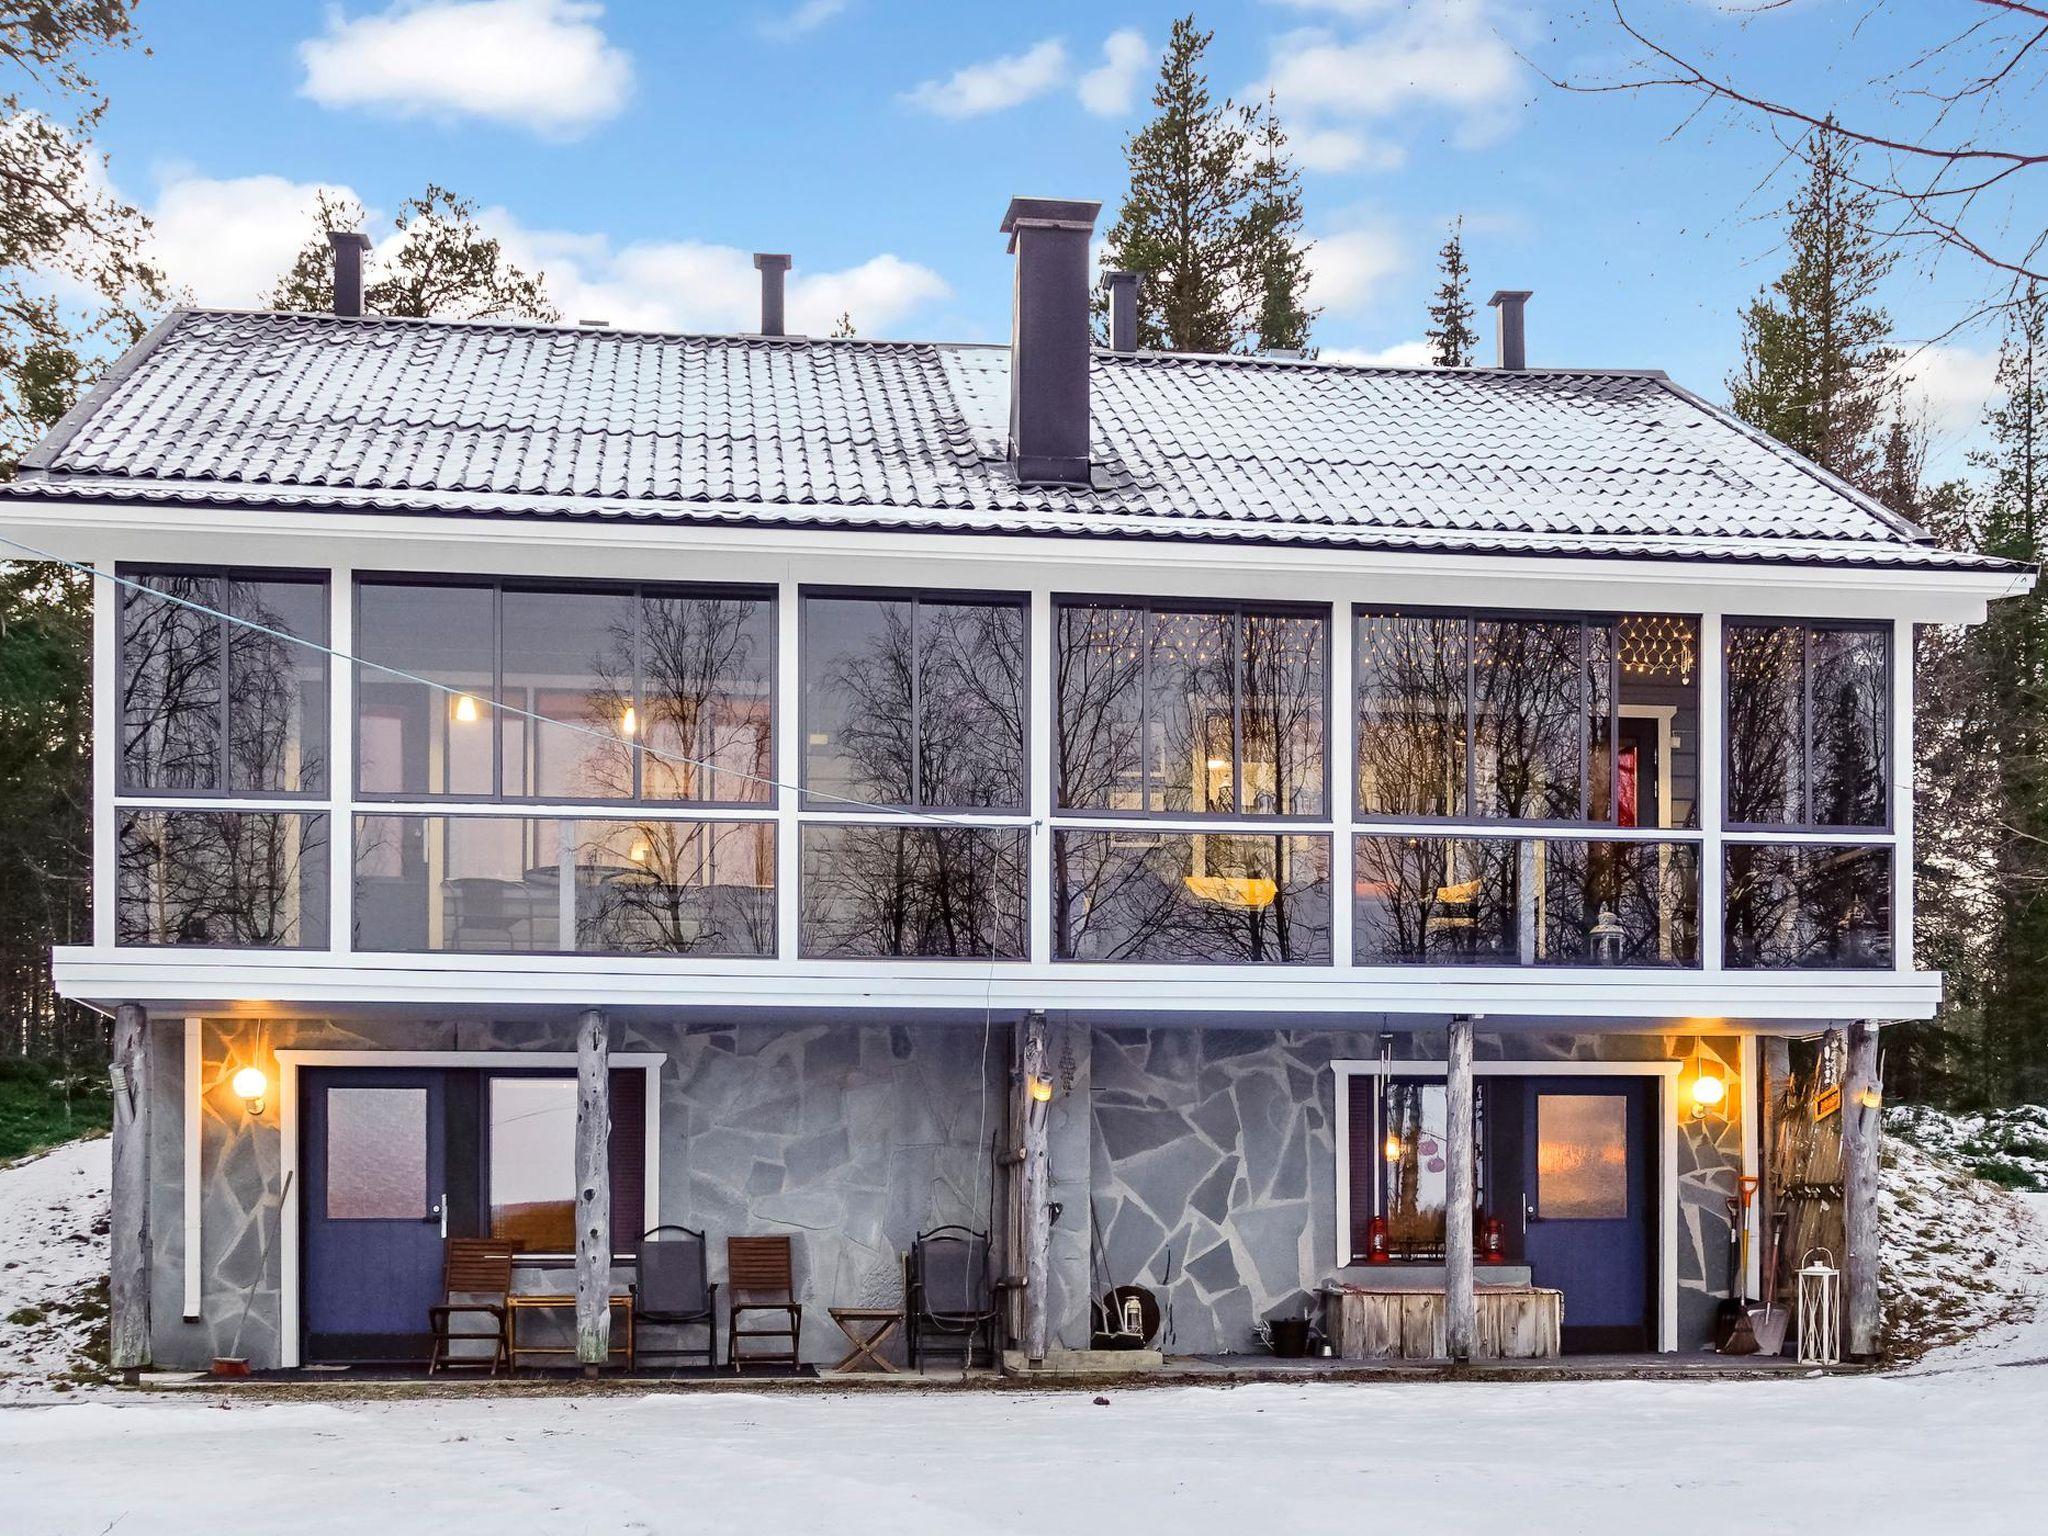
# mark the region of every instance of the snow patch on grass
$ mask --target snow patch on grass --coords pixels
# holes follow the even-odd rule
[[[1951,1114],[1924,1106],[1900,1106],[1885,1111],[1885,1129],[1888,1137],[1904,1141],[2010,1189],[2048,1193],[2048,1105],[2022,1105],[2007,1109],[1979,1113]]]
[[[64,1391],[105,1381],[111,1140],[100,1137],[64,1145],[42,1156],[0,1168],[0,1403]]]
[[[2042,1301],[2040,1282],[2048,1251],[2048,1236],[2035,1209],[2024,1198],[1906,1140],[1889,1136],[1884,1143],[1879,1199],[1882,1237],[1880,1286],[1884,1304],[1883,1345],[1889,1359],[1908,1362],[1938,1348],[1976,1340],[1990,1330],[2028,1322]]]

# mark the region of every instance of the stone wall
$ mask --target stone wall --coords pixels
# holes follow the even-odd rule
[[[1054,1017],[1049,1044],[1057,1091],[1050,1115],[1054,1221],[1051,1314],[1059,1344],[1086,1345],[1089,1297],[1118,1282],[1158,1288],[1171,1324],[1165,1347],[1184,1354],[1251,1350],[1257,1321],[1299,1310],[1335,1267],[1334,1061],[1371,1054],[1377,1037],[1365,1032],[1138,1029],[1072,1027]],[[784,1231],[797,1235],[804,1358],[830,1364],[844,1349],[826,1306],[894,1303],[900,1295],[900,1255],[916,1231],[947,1223],[1001,1227],[987,1152],[1003,1129],[1010,1029],[1001,1020],[992,1028],[900,1024],[619,1027],[615,1050],[663,1052],[658,1216],[711,1234],[714,1278],[721,1278],[724,1235]],[[207,1022],[202,1031],[203,1309],[197,1321],[182,1321],[182,1025],[153,1025],[154,1307],[157,1361],[199,1367],[215,1354],[242,1353],[262,1367],[279,1359],[278,1112],[276,1049],[572,1050],[572,1027],[402,1022],[347,1027],[319,1021]],[[1680,1345],[1705,1339],[1725,1279],[1728,1245],[1723,1203],[1742,1153],[1735,1041],[1674,1036],[1480,1037],[1481,1056],[1541,1059],[1688,1059],[1699,1047],[1731,1082],[1727,1117],[1679,1122]],[[262,1116],[249,1116],[227,1085],[237,1068],[263,1068],[273,1088]],[[1397,1035],[1400,1056],[1440,1057],[1441,1035]]]
[[[1358,1032],[1099,1029],[1093,1047],[1095,1137],[1091,1201],[1103,1251],[1097,1285],[1139,1283],[1159,1291],[1168,1320],[1167,1349],[1181,1353],[1228,1353],[1257,1349],[1255,1326],[1276,1315],[1301,1315],[1315,1290],[1336,1269],[1335,1061],[1371,1055],[1378,1037]],[[1687,1060],[1700,1048],[1730,1082],[1726,1117],[1682,1121],[1678,1142],[1678,1343],[1688,1349],[1709,1337],[1714,1303],[1725,1291],[1729,1230],[1723,1205],[1742,1163],[1737,1042],[1672,1035],[1480,1036],[1475,1048],[1482,1058],[1544,1060]],[[1442,1058],[1443,1036],[1425,1032],[1396,1035],[1395,1055],[1402,1059]]]

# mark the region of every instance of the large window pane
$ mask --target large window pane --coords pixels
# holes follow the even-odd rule
[[[136,810],[120,814],[116,919],[117,942],[124,945],[187,945],[221,947],[324,947],[327,942],[327,817],[294,813]]]
[[[327,592],[324,582],[230,579],[225,583],[226,609],[231,618],[250,622],[227,624],[227,711],[229,791],[237,794],[313,791],[324,789],[328,731],[327,656],[312,646],[325,644]]]
[[[525,1253],[554,1253],[575,1251],[577,1083],[573,1078],[491,1076],[488,1081],[488,1156],[489,1236],[513,1240]]]
[[[496,594],[491,588],[364,582],[358,587],[357,652],[364,661],[384,664],[442,687],[428,687],[369,665],[357,668],[358,791],[365,794],[491,796],[496,792],[494,715]]]
[[[1466,815],[1467,649],[1469,620],[1461,618],[1391,613],[1359,615],[1356,635],[1357,807],[1364,814],[1394,817],[1449,817]]]
[[[327,718],[326,657],[326,588],[317,580],[266,579],[194,573],[144,573],[133,578],[147,591],[124,587],[121,602],[122,788],[133,791],[255,794],[318,791],[325,785]]]
[[[802,633],[803,714],[805,737],[804,786],[829,808],[848,800],[861,805],[901,806],[913,803],[915,628],[914,606],[910,601],[814,597],[805,599]]]
[[[356,948],[368,951],[546,952],[754,956],[774,953],[773,825],[765,822],[641,821],[371,815],[358,817],[355,856]]]
[[[851,958],[894,956],[1024,958],[1027,950],[1028,834],[1024,828],[970,828],[921,825],[811,825],[803,829],[802,951],[809,956]]]
[[[1625,827],[1697,827],[1698,719],[1698,622],[1688,616],[1638,615],[1622,618],[1614,633],[1618,680],[1618,711],[1613,824]],[[1596,782],[1605,783],[1604,767]]]
[[[509,589],[502,594],[502,700],[518,712],[501,713],[503,793],[514,796],[566,800],[630,798],[634,795],[634,749],[640,723],[634,678],[636,601],[628,592],[556,592]]]
[[[1889,635],[1882,627],[1731,622],[1727,631],[1727,747],[1729,824],[1737,826],[1883,826],[1888,817]]]
[[[1146,615],[1142,609],[1063,605],[1058,616],[1057,697],[1058,804],[1063,808],[1089,808],[1132,813],[1145,811],[1143,727],[1143,692]]]
[[[1890,848],[1775,843],[1726,845],[1726,888],[1725,963],[1732,968],[1889,969],[1893,962],[1891,906],[1892,854]]]
[[[123,786],[130,790],[199,791],[220,789],[223,716],[220,620],[183,603],[219,607],[222,583],[219,577],[166,575],[135,577],[149,591],[122,588],[121,684],[123,715]]]
[[[1147,720],[1152,809],[1168,812],[1232,813],[1237,805],[1234,752],[1235,706],[1233,683],[1234,619],[1229,613],[1155,612],[1150,615],[1150,660]]]
[[[647,798],[762,804],[772,801],[773,609],[766,598],[651,596],[642,599],[641,701],[643,741],[642,791]]]
[[[1887,814],[1886,748],[1890,690],[1887,674],[1888,636],[1881,630],[1816,629],[1811,637],[1812,823],[1824,826],[1884,826]]]
[[[1729,625],[1726,634],[1728,818],[1731,824],[1788,825],[1803,822],[1805,814],[1804,683],[1804,630],[1798,626]]]
[[[1179,608],[1075,603],[1061,607],[1058,632],[1058,800],[1061,808],[1189,815],[1321,816],[1326,808],[1325,776],[1327,623],[1320,615],[1253,608]]]
[[[1354,897],[1354,951],[1358,964],[1461,963],[1497,965],[1689,966],[1698,964],[1698,848],[1694,844],[1547,838],[1362,837],[1358,839]]]
[[[1247,611],[1239,617],[1242,812],[1310,817],[1324,813],[1325,673],[1325,622],[1317,617]]]
[[[918,757],[919,803],[926,806],[1023,807],[1026,795],[1027,611],[1021,606],[922,601],[918,606]]]
[[[1587,789],[1589,770],[1585,718],[1597,708],[1605,731],[1604,698],[1588,696],[1594,675],[1582,650],[1583,626],[1576,622],[1481,620],[1473,626],[1474,761],[1478,815],[1510,819],[1577,820],[1592,814]]]
[[[1022,809],[1025,799],[1026,610],[1019,604],[943,599],[813,596],[805,598],[802,659],[806,790],[822,809],[907,806]]]
[[[1058,958],[1143,963],[1327,963],[1330,958],[1329,842],[1328,837],[1166,832],[1058,831],[1054,838],[1055,927]]]

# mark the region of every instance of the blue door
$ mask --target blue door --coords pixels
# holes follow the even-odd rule
[[[308,1069],[300,1079],[303,1108],[301,1205],[304,1360],[410,1360],[427,1358],[429,1307],[439,1302],[448,1197],[447,1073],[429,1069]]]
[[[1523,1216],[1522,1253],[1535,1285],[1563,1292],[1564,1346],[1571,1351],[1635,1351],[1654,1347],[1656,1080],[1642,1077],[1523,1078],[1520,1189]]]

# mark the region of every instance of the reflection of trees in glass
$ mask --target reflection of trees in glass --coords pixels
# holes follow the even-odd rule
[[[1060,806],[1136,812],[1145,809],[1142,742],[1145,614],[1139,609],[1074,605],[1063,606],[1058,613],[1056,679],[1058,772],[1056,790]]]
[[[1478,814],[1516,819],[1576,820],[1589,815],[1582,717],[1600,720],[1603,741],[1611,709],[1606,690],[1607,668],[1590,669],[1581,653],[1581,638],[1588,627],[1577,623],[1482,620],[1474,625],[1474,757],[1478,775]]]
[[[900,956],[1024,958],[1027,944],[1028,832],[1022,828],[970,828],[921,825],[810,825],[803,830],[802,948],[806,954],[842,958]]]
[[[1357,625],[1355,682],[1357,719],[1358,809],[1368,815],[1444,817],[1466,815],[1466,767],[1467,623],[1465,619],[1391,613],[1361,615]]]
[[[1887,643],[1882,630],[1816,629],[1811,638],[1813,824],[1880,827],[1886,820],[1886,776],[1884,761],[1888,712]]]
[[[1125,811],[1266,815],[1318,815],[1324,808],[1326,622],[1320,616],[1258,609],[1207,610],[1075,604],[1062,607],[1057,634],[1059,802],[1063,807]]]
[[[594,822],[576,823],[578,884],[576,914],[576,948],[581,952],[691,954],[734,956],[768,955],[774,952],[773,825],[762,822],[687,822],[663,820],[634,823]]]
[[[291,792],[322,787],[324,775],[326,665],[324,656],[283,636],[315,638],[324,631],[325,586],[315,582],[247,581],[211,576],[158,574],[141,578],[153,592],[124,589],[121,607],[121,676],[124,788],[225,793]],[[226,612],[261,629],[200,612],[187,602]]]
[[[766,599],[649,597],[642,600],[642,697],[646,714],[644,739],[650,749],[643,770],[643,792],[647,797],[764,804],[771,798],[772,728],[772,608]]]
[[[1445,963],[1651,966],[1697,964],[1698,857],[1695,845],[1645,842],[1601,842],[1569,838],[1364,837],[1358,840],[1354,924],[1355,954],[1360,964]]]
[[[124,814],[119,832],[120,856],[117,908],[117,942],[127,945],[198,945],[228,947],[317,947],[327,943],[326,817],[315,815],[218,811],[137,811]]]
[[[1789,844],[1731,844],[1726,847],[1728,897],[1725,930],[1725,963],[1734,968],[1884,969],[1892,964],[1891,919],[1891,853],[1889,849]]]
[[[1800,627],[1730,624],[1727,634],[1726,706],[1729,821],[1733,824],[1779,825],[1800,823],[1804,818],[1804,631]]]
[[[1026,796],[1027,613],[1022,606],[925,602],[918,604],[917,704],[918,714],[917,773],[920,805],[964,807],[1023,807]]]
[[[1060,958],[1138,963],[1315,963],[1329,960],[1329,846],[1327,837],[1061,831],[1054,838],[1056,946]]]
[[[1386,1141],[1399,1143],[1400,1157],[1390,1160],[1381,1155],[1388,1248],[1395,1258],[1440,1258],[1444,1250],[1448,1157],[1444,1135],[1448,1117],[1444,1085],[1398,1076],[1389,1078],[1384,1085]]]

